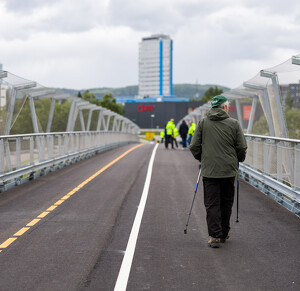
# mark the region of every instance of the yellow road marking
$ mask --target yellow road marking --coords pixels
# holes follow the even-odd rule
[[[34,219],[25,226],[27,226],[31,227],[32,226],[39,222],[41,220],[39,219]]]
[[[61,199],[59,200],[55,203],[53,204],[57,206],[63,203],[65,201]]]
[[[21,228],[18,232],[13,235],[15,236],[20,236],[24,234],[30,227],[25,227]]]
[[[8,239],[3,243],[0,245],[0,248],[4,248],[8,247],[11,243],[15,241],[17,238],[10,238]]]
[[[39,218],[44,218],[45,216],[49,214],[50,213],[46,211],[42,213],[38,216],[36,217]]]
[[[70,198],[70,195],[66,194],[68,195],[66,195],[60,199],[64,200],[68,200],[66,199]]]
[[[26,225],[26,227],[21,228],[21,229],[13,235],[15,236],[8,239],[0,245],[0,252],[2,252],[1,248],[2,249],[3,249],[7,247],[12,243],[20,236],[22,235],[29,229],[37,223],[43,218],[47,215],[59,205],[61,204],[72,195],[74,194],[83,187],[100,174],[117,162],[129,153],[144,144],[140,144],[138,145],[133,147],[125,152],[117,158],[108,164],[88,178],[84,181],[55,203],[51,206],[44,212],[39,215],[38,215],[36,219],[34,219]]]
[[[50,211],[49,212],[55,209],[57,206],[53,205],[46,210],[46,211]]]

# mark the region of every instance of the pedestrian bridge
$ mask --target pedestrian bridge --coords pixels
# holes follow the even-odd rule
[[[90,151],[73,156],[63,162],[56,157],[58,164],[44,164],[45,168],[37,167],[33,175],[11,178],[20,185],[11,188],[6,184],[7,190],[0,194],[0,290],[126,290],[246,290],[298,290],[300,285],[299,277],[300,247],[300,225],[299,216],[282,206],[288,201],[292,202],[291,198],[280,193],[280,189],[265,184],[269,197],[241,179],[239,194],[239,223],[235,222],[237,213],[236,204],[234,204],[231,222],[231,238],[218,249],[212,249],[207,246],[208,237],[205,216],[202,187],[200,183],[189,224],[188,231],[184,234],[185,225],[194,193],[199,167],[189,151],[180,149],[168,150],[161,144],[131,142],[112,146],[106,149],[100,147],[97,154]],[[241,168],[241,176],[250,182],[252,178],[260,187],[264,184],[255,177],[261,170],[251,168],[252,172],[245,172],[250,165],[245,163]],[[49,150],[44,147],[44,158]],[[289,177],[283,172],[282,179]],[[263,161],[259,160],[258,165],[262,165]]]
[[[260,74],[263,79],[267,71],[272,84],[263,84],[258,88],[250,81],[237,90],[228,92],[226,96],[252,96],[253,102],[246,137],[248,145],[247,159],[240,166],[239,210],[234,204],[231,225],[231,238],[218,250],[207,247],[207,232],[201,183],[198,190],[187,233],[183,232],[192,200],[199,169],[199,165],[188,150],[167,150],[160,143],[141,143],[138,134],[140,130],[134,123],[114,113],[77,99],[71,99],[71,104],[63,132],[51,132],[55,118],[56,105],[68,97],[28,81],[24,81],[2,72],[0,77],[11,79],[5,85],[10,97],[6,114],[1,116],[5,122],[0,140],[0,290],[171,290],[300,290],[300,250],[300,140],[288,138],[281,107],[276,105],[278,100],[278,81],[276,73],[269,69]],[[263,103],[268,118],[269,136],[251,134],[255,110],[258,99]],[[22,111],[15,112],[15,107],[24,109],[25,100],[28,104],[34,133],[14,135],[10,133]],[[52,96],[47,121],[43,123],[35,109],[35,97]],[[207,105],[195,110],[184,119],[197,121],[207,109]],[[298,56],[291,59],[291,65],[299,65]],[[239,213],[239,223],[234,222]]]

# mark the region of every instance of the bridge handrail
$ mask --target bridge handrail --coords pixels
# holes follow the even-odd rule
[[[29,134],[7,135],[0,136],[0,192],[19,184],[26,180],[31,179],[64,166],[95,154],[96,153],[115,147],[130,143],[135,143],[139,141],[139,137],[135,134],[127,132],[107,131],[78,131],[74,132],[37,133]]]
[[[262,135],[246,134],[245,135],[246,137],[261,138],[261,139],[270,140],[280,141],[289,142],[293,143],[300,144],[300,140],[294,139],[285,138],[277,137],[268,136]]]
[[[275,197],[274,198],[281,203],[286,203],[290,205],[289,209],[296,213],[300,213],[300,140],[275,137],[249,134],[245,134],[248,146],[246,160],[242,163],[240,167],[243,178],[267,194]]]

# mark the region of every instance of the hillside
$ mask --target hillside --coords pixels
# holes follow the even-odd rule
[[[173,84],[173,91],[174,95],[178,97],[182,97],[191,99],[195,99],[196,93],[198,93],[198,98],[201,99],[206,91],[211,87],[215,87],[216,86],[224,91],[228,91],[230,88],[213,84],[200,85],[192,84]],[[110,88],[106,87],[102,88],[95,88],[87,89],[91,92],[95,94],[97,98],[101,98],[107,93],[111,93],[115,96],[134,96],[138,94],[138,88],[137,84],[132,86],[128,86],[119,88]],[[72,95],[77,97],[78,91],[76,90],[62,88],[64,89],[59,89],[64,92]],[[81,90],[82,95],[87,90]]]

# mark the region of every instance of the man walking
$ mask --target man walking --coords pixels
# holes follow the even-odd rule
[[[182,124],[181,122],[179,129],[179,133],[181,137],[182,141],[182,147],[184,150],[187,146],[186,139],[187,139],[188,129],[189,129],[187,124],[186,124],[185,120],[182,120]]]
[[[206,216],[208,231],[210,238],[208,242],[210,247],[217,248],[220,246],[220,242],[224,242],[229,238],[230,220],[234,198],[234,183],[235,177],[238,172],[238,163],[244,161],[246,156],[247,144],[242,130],[237,120],[230,118],[228,114],[229,108],[229,103],[226,97],[221,94],[212,98],[211,103],[212,107],[204,118],[200,120],[198,124],[191,142],[190,149],[194,157],[201,162],[202,170],[204,194],[204,202],[206,210]]]

